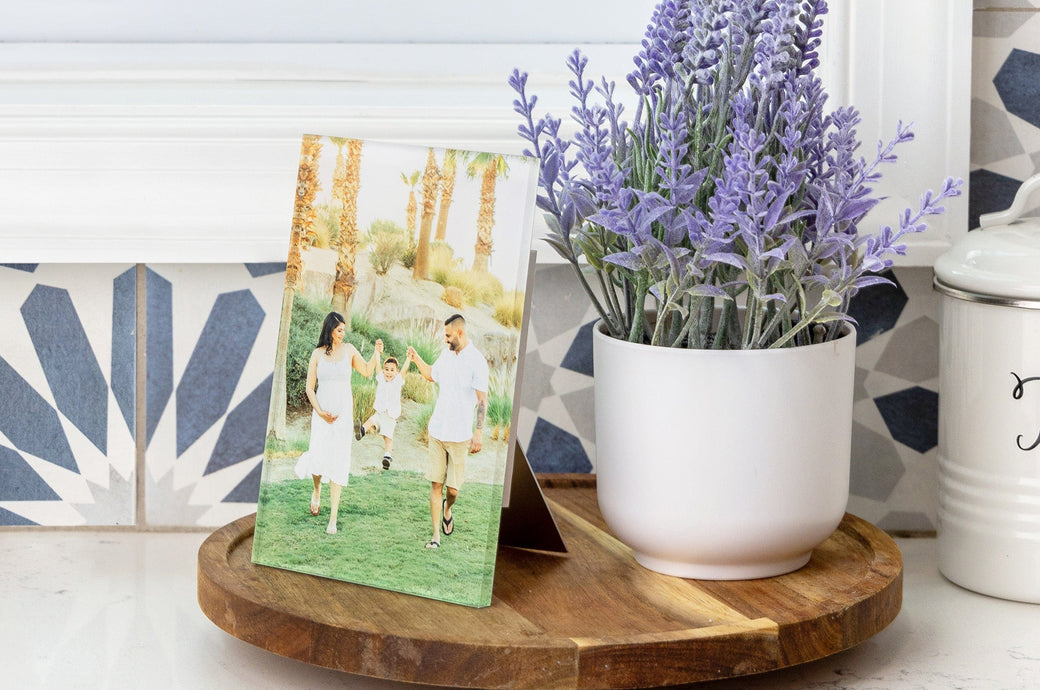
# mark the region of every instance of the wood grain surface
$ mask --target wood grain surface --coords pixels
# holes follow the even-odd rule
[[[250,560],[255,516],[244,517],[214,532],[199,549],[198,597],[203,613],[229,634],[280,655],[347,672],[396,680],[460,687],[503,688],[628,688],[662,686],[757,673],[809,661],[846,649],[874,635],[894,619],[901,607],[902,558],[892,539],[868,523],[850,514],[800,571],[776,578],[727,582],[692,581],[658,574],[638,566],[628,549],[610,535],[598,511],[593,477],[586,475],[546,475],[539,478],[568,548],[567,555],[499,547],[492,606],[475,609],[252,564]]]

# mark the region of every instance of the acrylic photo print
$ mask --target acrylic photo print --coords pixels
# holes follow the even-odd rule
[[[509,155],[309,135],[303,138],[290,234],[286,277],[252,557],[254,563],[476,607],[490,605],[506,468],[514,441],[511,427],[522,348],[537,165],[533,159]]]

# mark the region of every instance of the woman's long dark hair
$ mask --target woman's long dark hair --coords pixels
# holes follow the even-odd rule
[[[332,333],[339,324],[345,323],[344,317],[336,312],[331,312],[325,317],[320,334],[317,347],[320,348],[324,347],[327,355],[331,355],[333,343],[332,340]]]

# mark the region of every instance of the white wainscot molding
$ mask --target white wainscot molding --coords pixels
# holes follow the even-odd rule
[[[968,176],[969,170],[972,19],[972,0],[833,0],[829,25],[841,27],[827,39],[841,42],[837,63],[842,71],[832,77],[842,87],[834,92],[836,103],[855,105],[861,112],[861,155],[871,161],[876,154],[875,141],[893,139],[898,123],[912,123],[916,139],[897,148],[898,164],[881,166],[884,177],[875,190],[887,198],[861,223],[861,232],[876,232],[881,225],[897,226],[900,213],[907,208],[918,209],[920,196],[928,189],[937,190],[948,176],[963,179],[962,195],[947,202],[945,215],[927,219],[927,231],[907,238],[908,255],[896,258],[897,265],[929,266],[968,230]]]
[[[526,68],[543,101],[562,114],[569,107],[564,61],[569,49],[540,46],[466,45],[84,45],[2,46],[0,54],[0,262],[224,262],[285,261],[301,135],[309,133],[520,154],[524,145],[515,133],[520,118],[512,110],[513,95],[506,82],[514,64]],[[587,46],[598,68],[622,78],[635,47]],[[402,210],[408,194],[402,186]]]
[[[539,95],[539,106],[564,117],[571,105],[564,62],[571,44],[438,43],[263,44],[253,43],[0,43],[0,262],[143,262],[184,263],[285,261],[301,134],[309,133],[512,153],[523,151],[507,79],[514,66],[530,72],[529,92]],[[897,120],[915,120],[918,140],[904,149],[901,164],[887,177],[884,192],[893,198],[877,222],[894,223],[899,206],[915,205],[918,194],[950,174],[967,178],[971,10],[969,1],[916,0],[896,6],[886,0],[836,2],[828,19],[823,71],[834,103],[852,102],[863,110],[864,156],[873,153],[873,141],[893,133]],[[966,195],[923,236],[911,238],[906,264],[927,265],[966,229]],[[589,75],[607,75],[624,94],[636,43],[603,43],[578,46],[590,56]],[[539,241],[539,261],[554,261],[554,253]]]

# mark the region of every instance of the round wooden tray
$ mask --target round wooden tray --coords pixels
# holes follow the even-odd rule
[[[231,635],[278,654],[346,672],[403,681],[462,687],[503,688],[627,688],[660,686],[758,673],[818,659],[858,644],[884,628],[899,613],[902,593],[902,558],[894,542],[879,529],[850,514],[804,568],[789,575],[761,580],[717,582],[687,580],[656,574],[637,565],[628,549],[610,535],[598,511],[593,477],[549,475],[540,479],[570,553],[563,555],[499,548],[491,607],[475,609],[252,564],[250,559],[255,516],[245,517],[214,532],[199,550],[198,600],[206,616]]]

